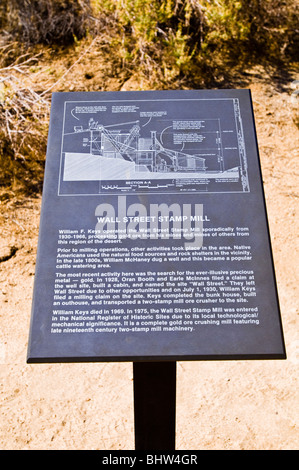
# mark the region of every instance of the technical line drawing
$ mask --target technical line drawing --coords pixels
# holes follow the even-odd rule
[[[230,191],[230,183],[239,184],[238,191],[249,192],[246,154],[240,112],[237,99],[233,99],[233,109],[235,124],[234,130],[222,132],[220,118],[215,117],[191,118],[181,117],[165,118],[157,120],[154,113],[140,113],[139,119],[129,121],[128,113],[122,112],[122,122],[113,122],[111,115],[105,116],[106,106],[100,115],[90,106],[91,112],[82,114],[75,112],[77,108],[73,106],[65,116],[65,120],[72,118],[76,119],[63,135],[61,184],[65,186],[69,183],[81,182],[81,187],[87,186],[83,193],[88,191],[87,182],[98,182],[100,187],[96,190],[94,185],[91,191],[96,193],[114,190],[119,191],[158,190],[163,187],[169,190],[194,190],[197,181],[199,191],[210,192],[212,180],[214,191],[220,183],[220,192]],[[224,147],[224,132],[231,132],[235,142],[229,147]],[[67,189],[66,193],[75,191],[78,195],[81,191],[77,184],[75,190]],[[224,149],[227,155],[230,150],[230,158],[233,163],[227,164],[228,157],[224,156]],[[140,181],[139,185],[128,184],[129,181]],[[163,184],[157,184],[157,180],[163,180]],[[143,117],[147,120],[141,123]]]

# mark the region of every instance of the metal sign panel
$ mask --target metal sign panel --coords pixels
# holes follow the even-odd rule
[[[29,343],[27,362],[184,360],[285,358],[285,353],[252,108],[250,90],[200,90],[196,91],[161,91],[53,93],[52,101]]]

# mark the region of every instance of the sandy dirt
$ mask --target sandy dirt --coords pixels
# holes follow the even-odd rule
[[[299,347],[297,314],[298,310],[298,168],[299,131],[293,121],[293,112],[290,100],[292,90],[287,83],[276,83],[262,73],[263,79],[255,72],[248,87],[252,90],[264,184],[287,354],[287,360],[265,361],[177,362],[177,400],[176,449],[181,450],[218,450],[294,450],[298,448],[298,379]],[[25,199],[9,194],[2,194],[0,209],[1,238],[0,257],[0,373],[1,377],[0,448],[16,450],[91,450],[134,449],[133,396],[133,378],[132,363],[53,364],[27,365],[26,358],[40,211],[41,197]]]

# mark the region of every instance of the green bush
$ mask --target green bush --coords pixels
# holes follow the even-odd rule
[[[253,58],[264,57],[274,59],[281,59],[288,56],[295,58],[298,50],[299,25],[298,21],[299,13],[299,3],[295,0],[241,0],[237,1],[227,0],[209,1],[202,1],[203,10],[207,20],[208,28],[204,44],[204,49],[224,47],[234,56],[240,54]]]
[[[297,60],[299,32],[298,28],[299,6],[297,0],[145,0],[93,0],[92,5],[96,15],[113,15],[118,27],[119,50],[123,55],[124,60],[141,71],[157,75],[168,82],[176,77],[183,76],[195,76],[199,71],[221,63],[225,65],[263,59],[275,61],[287,59]]]
[[[118,51],[122,54],[125,65],[133,67],[146,74],[164,81],[168,82],[180,74],[183,70],[187,71],[190,67],[190,63],[199,51],[202,38],[202,31],[204,19],[200,2],[193,0],[112,0],[93,0],[92,7],[97,16],[109,15],[114,17],[118,30],[114,37],[114,41],[120,40]]]

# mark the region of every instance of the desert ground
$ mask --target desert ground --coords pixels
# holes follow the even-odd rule
[[[299,79],[299,74],[292,74],[284,79],[274,77],[263,68],[248,72],[248,87],[252,92],[263,178],[287,356],[287,360],[177,362],[176,450],[297,450],[299,444],[298,369],[299,360],[298,315],[298,183],[299,130],[294,121],[294,106],[291,99],[293,80]],[[0,209],[1,242],[0,249],[0,379],[0,449],[6,450],[134,450],[133,370],[132,363],[26,364],[26,359],[41,202],[41,196],[23,197],[11,191],[2,191]],[[122,90],[139,88],[135,81],[122,84]]]

